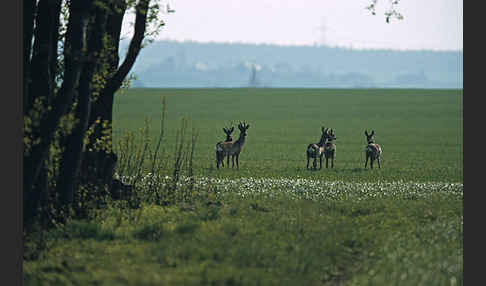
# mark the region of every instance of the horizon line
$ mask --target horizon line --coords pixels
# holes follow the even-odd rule
[[[459,52],[463,53],[463,49],[451,49],[429,48],[417,49],[419,48],[387,48],[383,47],[371,48],[364,48],[342,45],[344,46],[336,45],[331,45],[315,43],[311,44],[286,44],[280,43],[258,42],[231,41],[218,41],[212,40],[208,41],[204,41],[188,39],[181,40],[177,39],[163,38],[158,39],[154,39],[153,43],[158,42],[166,42],[185,43],[208,44],[226,44],[249,45],[261,45],[265,46],[286,47],[304,47],[329,48],[362,51],[397,51],[401,52],[405,51],[416,52],[422,51],[435,52]]]

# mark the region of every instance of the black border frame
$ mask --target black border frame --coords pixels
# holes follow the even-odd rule
[[[23,279],[22,272],[23,254],[22,192],[23,156],[23,124],[22,97],[23,67],[23,1],[5,1],[2,6],[4,14],[0,19],[3,39],[1,49],[3,68],[2,81],[5,85],[0,96],[1,107],[0,120],[3,124],[3,129],[7,129],[2,138],[2,156],[3,166],[1,178],[3,190],[1,199],[0,216],[2,223],[2,241],[1,270],[2,284],[9,285],[23,285]]]

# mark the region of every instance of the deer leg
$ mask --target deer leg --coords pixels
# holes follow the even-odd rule
[[[374,157],[371,157],[370,161],[370,165],[371,169],[373,169]]]
[[[378,157],[377,159],[378,167],[381,168],[380,163],[380,158]]]
[[[239,154],[236,154],[236,161],[237,169],[239,169]]]
[[[317,162],[317,157],[315,157],[313,163],[313,169],[316,170]]]
[[[368,155],[367,153],[366,155],[365,168],[366,169],[368,161],[369,156]]]
[[[307,154],[307,164],[306,168],[309,169],[309,157]]]
[[[230,154],[227,154],[227,167],[229,167],[229,162]],[[224,161],[224,158],[223,159]]]
[[[232,155],[232,168],[234,168],[235,159],[234,161],[235,158],[235,155]]]
[[[319,170],[323,169],[322,168],[322,155],[319,157],[320,161],[320,166]]]
[[[224,154],[220,153],[216,153],[217,168],[219,169],[219,165],[221,164],[224,168]]]

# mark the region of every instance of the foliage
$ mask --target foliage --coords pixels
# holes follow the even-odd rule
[[[389,23],[391,18],[394,18],[398,20],[402,20],[404,18],[402,14],[398,11],[396,7],[399,5],[399,0],[388,0],[389,4],[389,8],[384,12],[386,22]],[[371,0],[371,4],[370,5],[366,7],[372,14],[372,15],[376,15],[376,9],[378,2],[378,0]]]
[[[352,199],[334,201],[297,199],[276,193],[275,197],[256,196],[252,198],[241,198],[229,195],[215,202],[209,190],[199,189],[200,197],[194,203],[169,206],[144,205],[138,210],[124,210],[111,206],[89,224],[74,221],[68,224],[62,236],[53,231],[47,234],[51,248],[41,253],[42,258],[24,262],[24,285],[39,285],[40,281],[80,284],[102,283],[106,285],[151,285],[155,284],[188,285],[210,284],[215,285],[294,285],[298,284],[349,285],[462,285],[462,196],[433,195],[414,200],[408,200],[392,197],[357,201]],[[80,228],[84,229],[84,235],[80,235]]]
[[[57,223],[72,215],[83,217],[93,208],[105,203],[104,198],[111,190],[113,167],[116,163],[116,156],[113,152],[112,139],[112,106],[115,92],[128,84],[133,77],[128,75],[139,53],[143,40],[148,40],[159,32],[163,25],[158,2],[149,0],[128,1],[102,0],[61,0],[51,1],[43,0],[25,2],[24,9],[24,197],[24,225],[26,232],[37,223],[42,222]],[[124,17],[130,11],[135,12],[135,23],[129,49],[123,62],[119,64],[119,37]]]

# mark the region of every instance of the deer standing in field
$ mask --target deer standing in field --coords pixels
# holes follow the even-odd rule
[[[365,149],[366,159],[365,164],[365,168],[367,167],[368,159],[370,159],[370,164],[371,170],[373,167],[373,163],[376,158],[378,165],[379,169],[380,167],[380,158],[382,151],[381,147],[378,144],[374,143],[374,130],[372,130],[370,135],[365,129],[365,135],[367,139],[368,144]]]
[[[238,125],[240,132],[239,138],[235,141],[233,142],[229,142],[226,144],[220,144],[221,142],[216,145],[216,151],[220,150],[221,151],[226,155],[227,155],[227,167],[229,167],[229,157],[231,154],[232,160],[232,166],[234,169],[235,163],[235,157],[236,159],[236,165],[238,169],[239,167],[239,155],[242,150],[243,146],[245,142],[245,138],[247,135],[246,131],[251,126],[245,122],[241,123],[241,121]],[[224,155],[223,158],[224,160]]]
[[[330,158],[331,162],[331,168],[333,168],[334,164],[334,160],[336,153],[336,147],[335,140],[337,139],[336,137],[333,129],[330,129],[327,133],[327,142],[324,146],[324,153],[326,161],[326,168],[328,168],[328,161]]]
[[[229,156],[225,151],[226,148],[224,146],[232,145],[233,143],[233,139],[231,135],[234,130],[234,127],[228,128],[223,127],[223,130],[226,135],[226,138],[224,142],[218,142],[215,147],[216,153],[217,168],[219,169],[219,167],[220,163],[224,168],[224,157],[227,156],[228,165],[229,163]]]
[[[314,170],[316,170],[317,166],[317,159],[319,156],[320,162],[320,170],[322,167],[322,157],[324,153],[324,146],[328,135],[327,133],[328,129],[326,129],[323,127],[321,128],[322,134],[320,140],[318,143],[313,143],[309,144],[306,151],[307,157],[307,169],[309,169],[309,162],[310,158],[314,158],[313,165]]]

